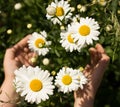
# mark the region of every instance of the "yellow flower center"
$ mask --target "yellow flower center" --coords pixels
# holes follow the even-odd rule
[[[67,75],[65,75],[64,77],[63,75],[62,82],[66,85],[67,85],[71,84],[72,80],[71,76]]]
[[[56,16],[63,16],[64,14],[64,9],[61,7],[57,7],[56,10]]]
[[[89,35],[90,31],[90,27],[86,25],[82,25],[79,29],[79,33],[83,36],[85,36]]]
[[[37,92],[41,90],[43,86],[41,81],[37,79],[33,79],[30,83],[30,89],[35,92]]]
[[[74,43],[74,39],[72,37],[70,33],[67,38],[70,43]]]
[[[45,42],[42,38],[40,38],[35,41],[35,46],[38,48],[40,48],[44,46]]]

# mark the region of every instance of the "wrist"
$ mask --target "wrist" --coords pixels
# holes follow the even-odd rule
[[[0,89],[1,89],[0,98],[0,106],[3,105],[1,106],[8,107],[16,107],[16,104],[19,98],[18,94],[16,93],[15,88],[13,82],[13,78],[5,78],[5,80],[4,80],[2,85]]]
[[[93,107],[94,105],[94,98],[90,97],[92,98],[89,98],[85,97],[87,98],[82,99],[84,98],[76,98],[74,102],[74,107]]]

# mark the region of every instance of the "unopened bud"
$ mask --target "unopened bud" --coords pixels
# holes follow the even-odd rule
[[[48,15],[53,16],[56,14],[56,8],[52,6],[49,5],[46,9],[46,10],[48,14]]]

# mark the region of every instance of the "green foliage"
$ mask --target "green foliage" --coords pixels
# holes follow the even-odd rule
[[[85,67],[86,64],[89,63],[89,54],[88,50],[90,46],[89,46],[84,49],[83,49],[81,53],[75,52],[69,53],[71,52],[66,52],[59,42],[60,38],[59,39],[60,27],[59,25],[53,25],[51,21],[46,19],[46,8],[48,5],[53,0],[0,0],[0,50],[1,48],[0,55],[0,83],[2,83],[4,78],[3,69],[3,61],[5,50],[16,43],[17,42],[22,38],[28,34],[35,32],[39,32],[45,30],[48,34],[48,40],[52,40],[52,44],[50,53],[43,57],[39,57],[39,59],[38,64],[44,69],[48,69],[50,72],[55,71],[57,72],[61,67],[65,66],[69,66],[74,68],[78,68],[81,66]],[[94,41],[93,47],[97,43],[101,43],[105,49],[107,54],[110,56],[110,63],[108,68],[106,72],[101,85],[97,94],[95,101],[95,107],[119,107],[120,105],[120,82],[119,84],[120,78],[120,1],[118,0],[106,0],[106,5],[103,5],[97,2],[98,3],[93,3],[92,4],[93,0],[72,0],[69,2],[71,6],[75,8],[74,15],[76,14],[80,14],[80,16],[85,17],[87,17],[86,16],[95,18],[98,22],[100,26],[100,37],[99,41],[95,42]],[[41,106],[48,107],[72,107],[74,101],[73,97],[73,93],[67,94],[58,93],[50,97],[50,100],[41,103]],[[80,12],[77,8],[78,4],[80,4],[86,7],[88,9],[84,12]],[[50,64],[45,66],[42,62],[42,61],[45,57],[50,59]],[[17,10],[14,7],[16,3],[21,3],[22,5],[21,9]],[[31,27],[27,27],[28,23],[29,24],[33,25]]]

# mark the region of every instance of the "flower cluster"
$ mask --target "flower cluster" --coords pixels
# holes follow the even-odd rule
[[[39,67],[38,66],[34,67],[31,66],[27,67],[24,64],[23,66],[16,70],[15,71],[15,76],[14,83],[16,88],[16,92],[20,94],[20,96],[25,98],[26,101],[30,103],[34,103],[38,104],[42,102],[40,101],[47,101],[45,100],[49,99],[49,95],[53,95],[55,86],[56,86],[57,86],[58,90],[64,93],[68,93],[77,90],[79,88],[83,89],[84,86],[83,85],[87,83],[87,79],[84,75],[80,70],[74,69],[68,67],[64,67],[58,72],[56,77],[55,80],[55,85],[53,83],[53,77],[51,76],[50,75],[49,71],[45,70],[43,70]]]
[[[54,24],[58,23],[59,24],[67,23],[68,20],[71,20],[71,24],[69,24],[66,26],[66,30],[62,31],[60,35],[61,37],[61,41],[59,42],[63,45],[61,46],[64,47],[66,51],[68,51],[72,52],[74,50],[81,51],[81,48],[85,47],[86,45],[93,44],[93,40],[97,40],[99,39],[98,37],[100,33],[99,33],[98,29],[100,28],[99,25],[95,19],[87,17],[85,18],[81,17],[78,15],[77,15],[73,17],[72,18],[72,13],[71,9],[72,10],[68,2],[63,0],[59,1],[55,0],[55,2],[52,2],[51,5],[48,6],[46,10],[47,10],[47,16],[46,14],[47,19],[50,19],[53,23]]]
[[[74,69],[68,67],[64,67],[61,69],[60,70],[57,74],[55,81],[55,85],[58,87],[58,91],[60,91],[64,93],[69,93],[69,92],[77,90],[79,88],[83,89],[83,85],[87,83],[87,79],[84,75],[80,70]]]
[[[49,95],[53,95],[55,87],[55,85],[58,89],[58,92],[68,93],[79,89],[80,87],[83,91],[84,89],[84,85],[87,84],[88,80],[85,76],[83,72],[82,72],[78,69],[74,69],[71,67],[67,67],[63,66],[58,72],[54,80],[52,76],[51,77],[49,71],[41,69],[41,68],[37,66],[35,67],[30,67],[32,66],[26,67],[24,66],[15,71],[15,78],[14,83],[16,88],[16,92],[20,93],[21,96],[26,98],[24,99],[30,103],[35,103],[37,104],[42,102],[40,101],[45,101],[49,99]],[[55,0],[55,2],[52,2],[46,9],[47,13],[46,15],[47,19],[51,21],[54,25],[58,25],[63,26],[64,29],[61,29],[61,31],[59,35],[60,39],[59,42],[64,49],[68,52],[68,50],[71,54],[73,51],[81,52],[81,49],[87,46],[88,45],[93,44],[93,42],[99,40],[99,36],[100,32],[98,31],[100,27],[96,20],[95,19],[90,17],[80,17],[79,15],[73,16],[72,11],[72,9],[68,1],[60,0],[61,1]],[[47,32],[44,30],[39,32],[41,33],[35,32],[33,32],[31,37],[29,38],[28,43],[29,49],[34,52],[40,56],[46,56],[51,50],[52,39],[49,42],[47,38],[48,36]],[[44,65],[46,65],[51,62],[47,59],[43,61]],[[33,62],[37,61],[35,60],[37,59],[32,59]]]
[[[71,51],[76,50],[80,52],[81,50],[81,48],[85,47],[87,45],[93,44],[93,40],[98,40],[99,33],[98,28],[99,30],[99,26],[98,24],[94,19],[86,17],[87,18],[82,18],[82,16],[79,20],[79,22],[72,22],[72,23],[68,25],[67,30],[68,31],[61,32],[61,40],[60,42],[62,45],[66,50],[67,51],[73,52]]]

